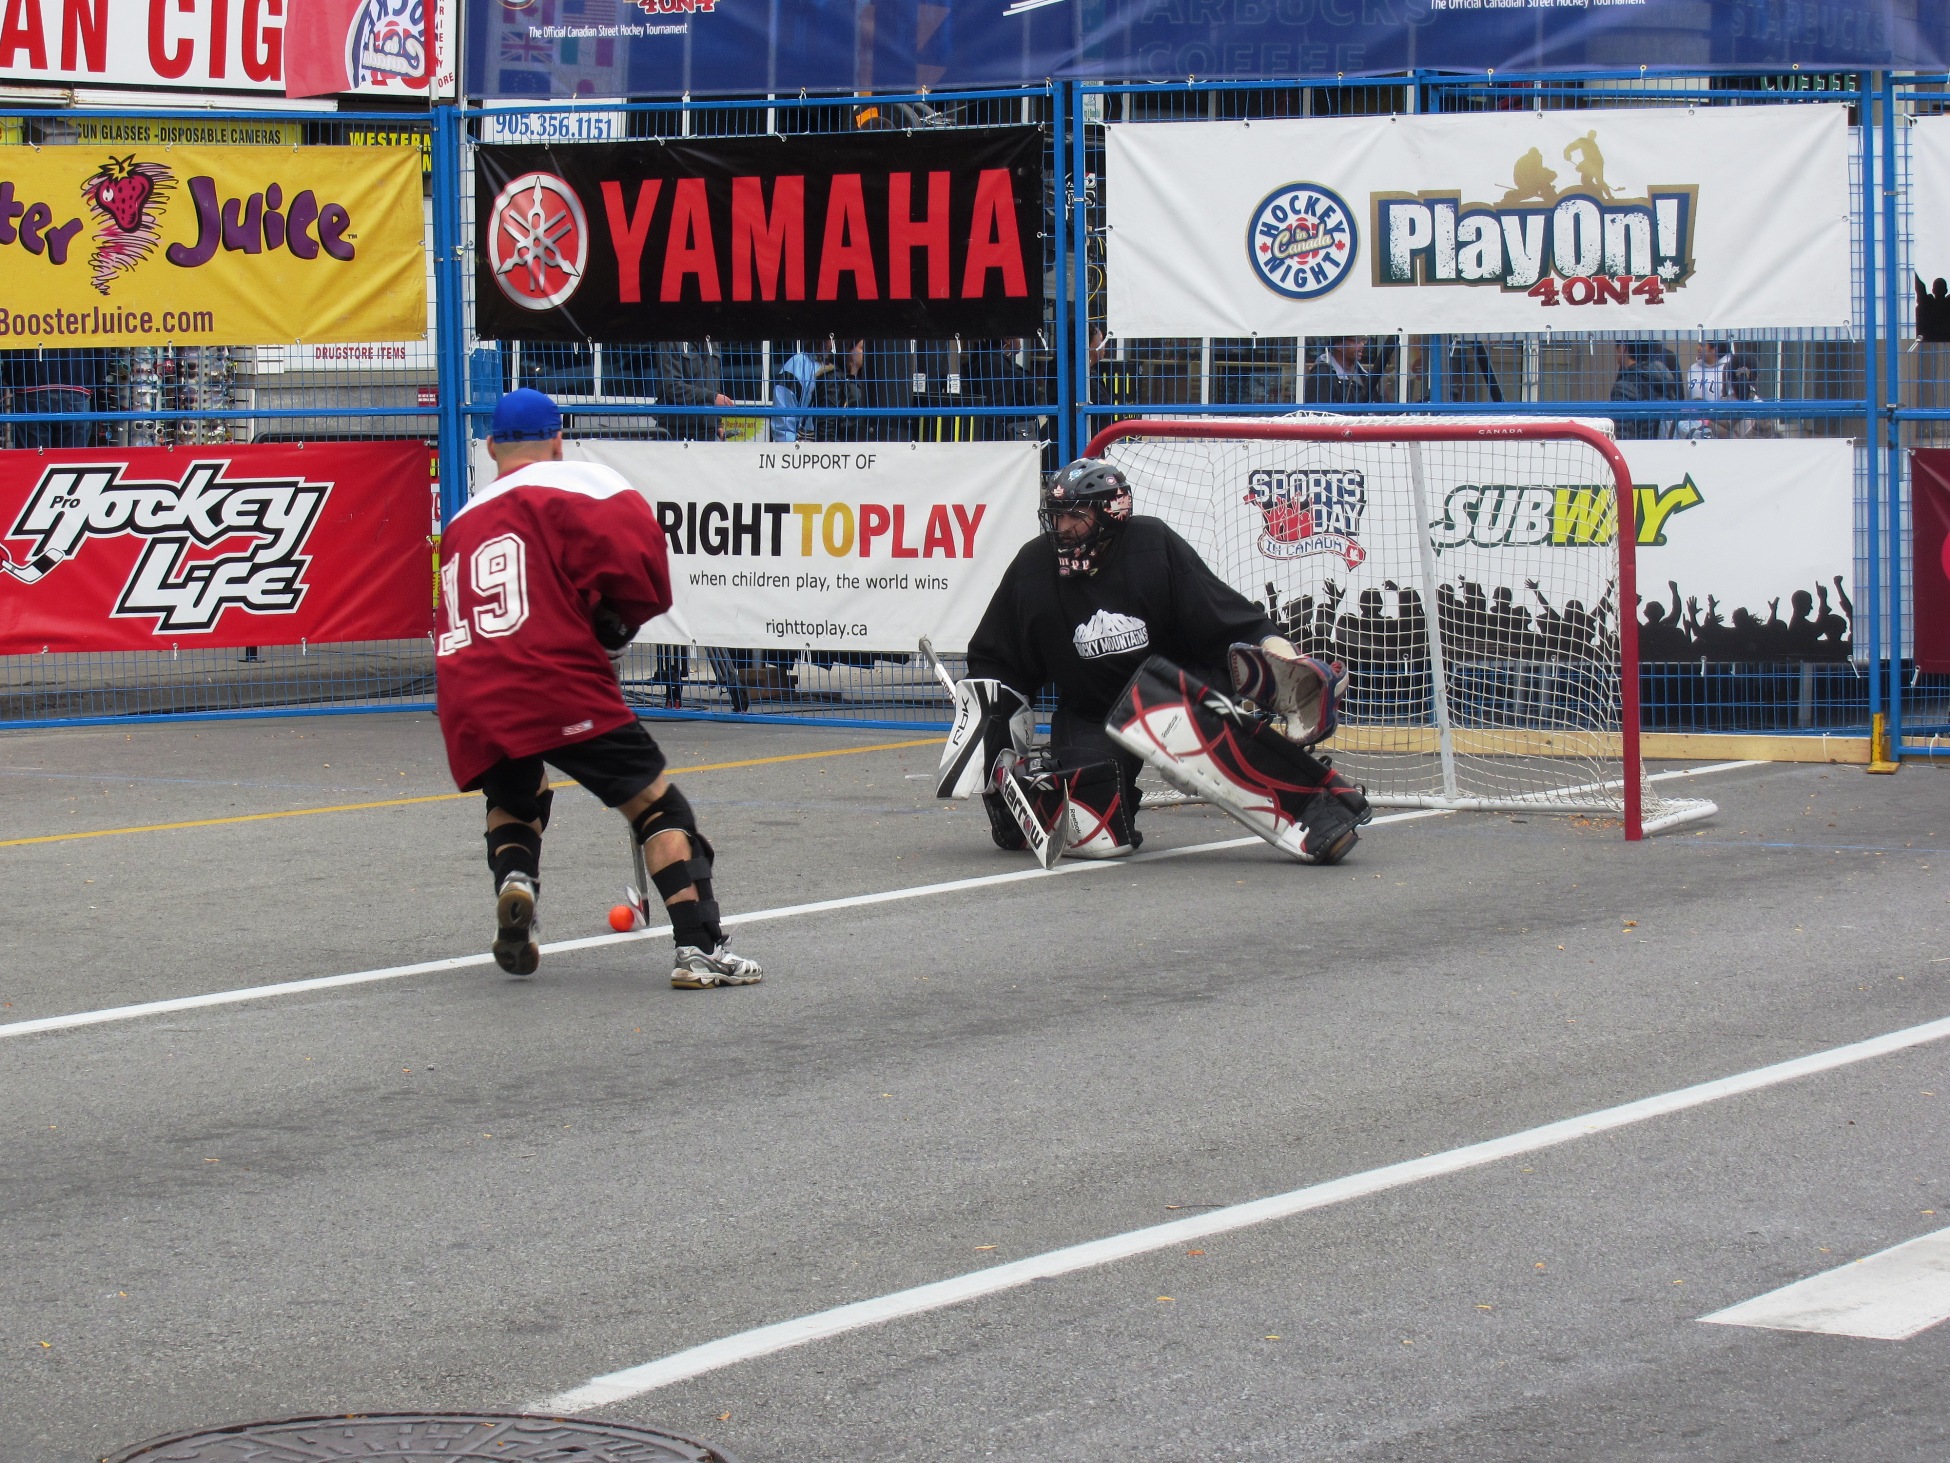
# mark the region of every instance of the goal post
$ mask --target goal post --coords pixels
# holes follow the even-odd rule
[[[1087,451],[1115,462],[1132,479],[1138,510],[1164,518],[1235,589],[1261,603],[1297,646],[1349,667],[1341,730],[1328,747],[1377,805],[1616,816],[1629,839],[1717,812],[1711,801],[1659,797],[1641,762],[1636,564],[1637,506],[1630,470],[1606,422],[1559,418],[1294,414],[1286,417],[1128,419],[1103,428]]]

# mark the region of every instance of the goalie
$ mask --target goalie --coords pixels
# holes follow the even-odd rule
[[[1014,557],[969,644],[969,679],[956,685],[957,719],[943,758],[939,795],[964,796],[980,788],[998,847],[1031,850],[1047,868],[1059,856],[1118,858],[1139,848],[1137,774],[1148,762],[1171,784],[1203,798],[1302,861],[1332,863],[1345,856],[1370,813],[1362,792],[1304,749],[1332,733],[1343,670],[1297,653],[1258,605],[1223,583],[1184,539],[1158,518],[1134,515],[1131,485],[1116,465],[1085,457],[1066,465],[1045,484],[1039,514],[1043,532]],[[1059,695],[1046,748],[1030,746],[1033,695],[1052,682]],[[1169,702],[1183,713],[1170,727],[1160,717]],[[1272,711],[1287,716],[1286,735],[1271,725]],[[1212,689],[1222,675],[1232,693]]]

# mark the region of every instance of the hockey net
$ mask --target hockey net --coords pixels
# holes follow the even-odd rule
[[[1323,750],[1381,806],[1571,813],[1619,818],[1629,839],[1714,813],[1711,801],[1663,797],[1646,778],[1639,753],[1637,649],[1635,607],[1633,533],[1618,534],[1618,504],[1633,502],[1629,472],[1605,422],[1499,417],[1299,415],[1283,418],[1127,420],[1100,431],[1089,452],[1117,463],[1132,480],[1138,511],[1164,518],[1231,586],[1261,603],[1296,647],[1349,668],[1340,731]]]

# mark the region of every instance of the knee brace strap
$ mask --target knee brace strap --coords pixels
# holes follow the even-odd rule
[[[487,807],[491,810],[500,809],[525,823],[538,822],[545,830],[550,819],[554,793],[552,788],[545,787],[526,798],[512,798],[506,801],[491,791],[486,792]]]
[[[667,901],[681,894],[695,885],[688,862],[680,860],[652,873],[651,880],[659,895]]]
[[[488,829],[485,834],[488,861],[496,890],[510,872],[523,872],[533,879],[539,879],[539,860],[542,843],[541,835],[525,823],[513,822]]]
[[[690,835],[694,844],[697,840],[697,826],[694,812],[685,795],[676,786],[670,786],[664,794],[632,819],[632,831],[639,844],[646,843],[656,835],[675,829]]]

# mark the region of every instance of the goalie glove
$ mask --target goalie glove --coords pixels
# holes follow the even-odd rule
[[[1324,661],[1308,655],[1289,655],[1264,645],[1238,643],[1229,647],[1229,667],[1238,695],[1265,710],[1277,712],[1286,717],[1288,739],[1304,748],[1329,738],[1338,726],[1338,705],[1347,681],[1347,671],[1339,661]]]

